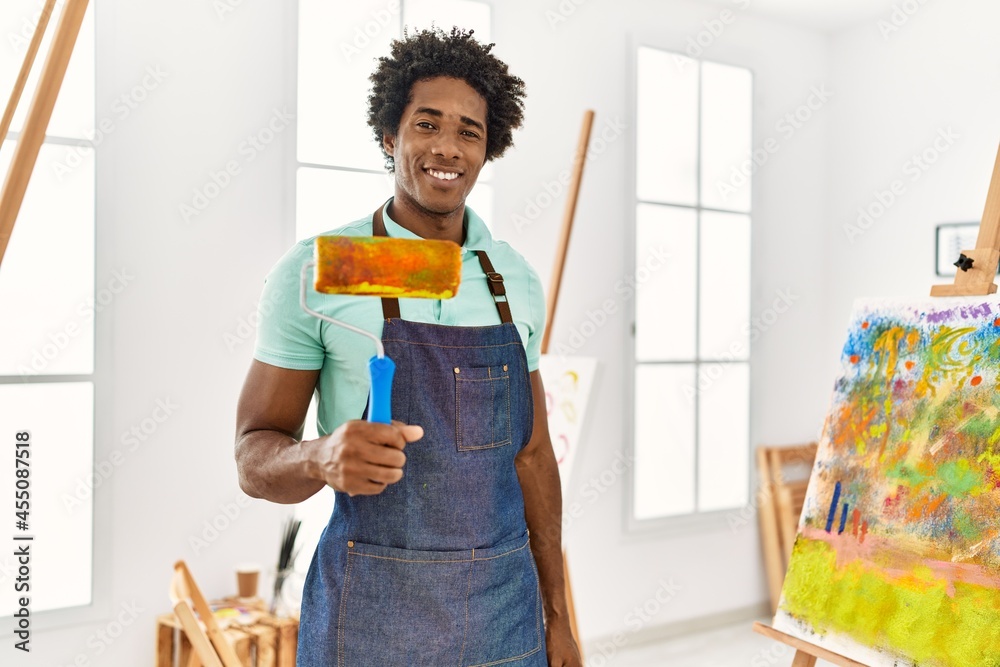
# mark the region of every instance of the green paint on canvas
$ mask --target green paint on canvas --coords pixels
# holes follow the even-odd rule
[[[968,494],[977,495],[983,483],[983,475],[977,470],[972,470],[967,459],[960,459],[955,461],[950,461],[940,466],[937,473],[937,480],[939,492],[954,496],[962,496]]]

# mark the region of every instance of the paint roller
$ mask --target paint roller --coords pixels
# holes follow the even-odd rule
[[[461,249],[453,241],[378,237],[318,236],[315,242],[315,258],[303,266],[301,275],[300,306],[310,315],[371,338],[376,345],[376,354],[369,361],[370,386],[368,422],[391,424],[391,390],[395,364],[387,355],[379,337],[358,327],[309,309],[306,300],[310,271],[313,271],[313,288],[319,293],[375,297],[448,299],[456,296],[461,277]]]

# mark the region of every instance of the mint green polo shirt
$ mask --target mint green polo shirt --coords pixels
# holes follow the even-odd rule
[[[375,354],[375,343],[367,337],[306,314],[298,305],[302,266],[314,258],[314,237],[297,243],[282,257],[267,275],[258,310],[258,324],[254,358],[269,365],[296,370],[321,370],[317,387],[317,425],[319,434],[326,435],[346,421],[361,418],[369,392],[368,360]],[[479,326],[500,324],[500,318],[475,250],[486,251],[496,271],[502,274],[513,319],[525,348],[529,372],[538,369],[545,314],[545,302],[538,274],[520,254],[503,241],[493,239],[483,220],[468,205],[465,210],[461,282],[456,296],[446,300],[399,298],[401,316],[404,320],[453,326]],[[311,309],[381,336],[383,319],[380,298],[373,297],[317,294],[311,287],[312,276],[306,298]],[[372,214],[322,235],[372,236]],[[386,231],[391,238],[421,238],[393,221],[383,208]]]

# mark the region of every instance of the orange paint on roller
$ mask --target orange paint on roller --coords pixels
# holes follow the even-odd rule
[[[456,296],[461,279],[461,249],[456,243],[444,240],[406,239],[375,237],[320,236],[315,239],[315,260],[302,266],[300,293],[300,306],[306,312],[325,321],[371,338],[376,348],[376,355],[369,360],[370,387],[368,421],[386,424],[391,423],[391,390],[395,364],[386,354],[381,338],[366,329],[328,316],[309,307],[307,300],[308,276],[312,269],[315,290],[320,293],[379,297],[447,299]]]
[[[322,293],[385,297],[449,299],[456,295],[461,279],[461,248],[453,242],[443,240],[411,239],[376,237],[321,236],[316,238],[315,290]]]

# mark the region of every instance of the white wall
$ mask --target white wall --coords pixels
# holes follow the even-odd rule
[[[274,108],[294,110],[289,75],[288,10],[283,3],[242,3],[220,18],[210,2],[160,3],[98,2],[98,119],[109,114],[113,100],[136,84],[147,66],[160,66],[169,76],[100,148],[98,165],[99,287],[124,266],[137,276],[101,322],[111,372],[99,401],[97,460],[118,446],[119,434],[150,415],[157,399],[170,399],[180,407],[98,490],[97,606],[68,625],[35,632],[31,664],[135,665],[153,659],[153,617],[168,609],[167,584],[173,560],[186,558],[210,597],[230,592],[236,561],[272,561],[285,508],[255,501],[197,555],[189,541],[239,497],[231,450],[236,398],[251,354],[252,336],[230,350],[224,335],[242,336],[241,323],[253,310],[264,274],[292,240],[285,134],[249,162],[240,142],[269,123]],[[931,279],[931,226],[939,220],[978,219],[997,141],[998,58],[985,31],[1000,10],[985,2],[957,1],[929,5],[887,43],[868,25],[829,41],[822,35],[742,14],[706,49],[705,58],[749,66],[756,72],[755,144],[774,136],[781,148],[759,172],[754,193],[753,314],[762,316],[782,289],[798,298],[756,342],[752,350],[753,444],[795,442],[815,437],[825,411],[839,337],[850,299],[865,293],[921,292]],[[547,285],[562,205],[552,205],[534,224],[516,230],[511,218],[569,163],[584,107],[597,110],[597,131],[616,118],[631,124],[627,80],[630,33],[679,49],[722,11],[719,6],[637,0],[581,3],[567,20],[551,27],[545,11],[559,11],[559,2],[494,2],[495,49],[528,84],[527,124],[496,171],[496,230],[529,257]],[[635,630],[630,611],[655,596],[663,578],[682,589],[643,625],[644,629],[755,606],[765,599],[754,516],[748,526],[630,535],[623,528],[624,487],[621,479],[592,504],[576,490],[587,511],[566,532],[582,634],[587,640]],[[561,342],[626,274],[629,141],[623,136],[587,166],[553,341]],[[606,470],[621,447],[629,409],[623,402],[626,322],[618,314],[579,351],[600,358],[601,373],[576,474],[580,484]],[[951,123],[963,139],[882,219],[852,246],[840,228],[873,189],[886,187],[911,153],[929,145],[938,127]],[[177,209],[232,159],[242,170],[203,213],[184,224]],[[807,101],[811,87],[826,84],[834,98],[789,138],[775,124]],[[118,618],[124,603],[143,610],[107,649],[96,633]]]
[[[1000,137],[1000,57],[991,28],[1000,20],[1000,5],[986,0],[952,0],[947,3],[927,2],[916,13],[897,19],[899,30],[883,30],[874,22],[841,34],[833,42],[831,82],[845,93],[832,103],[832,131],[837,140],[831,144],[828,231],[830,257],[827,354],[831,366],[836,363],[852,301],[859,296],[927,296],[932,284],[953,282],[934,275],[934,226],[942,222],[980,221]],[[895,180],[901,182],[900,194],[881,216],[858,225],[859,208],[878,210],[878,193],[889,189]],[[940,131],[950,128],[957,138],[934,145]],[[921,169],[912,159],[926,152],[934,162]]]

